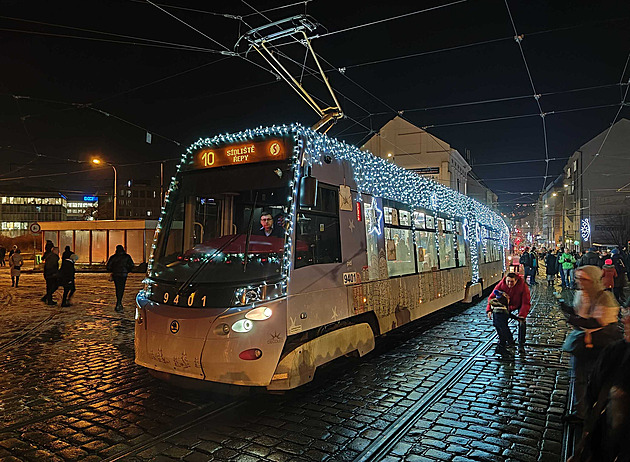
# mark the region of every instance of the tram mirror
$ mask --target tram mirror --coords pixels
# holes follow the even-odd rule
[[[300,184],[300,194],[299,201],[300,207],[313,207],[316,205],[317,195],[317,178],[309,176],[301,177]]]

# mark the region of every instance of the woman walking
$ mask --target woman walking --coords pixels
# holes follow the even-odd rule
[[[613,294],[604,290],[602,279],[602,270],[596,266],[587,265],[579,268],[575,271],[575,279],[579,289],[576,294],[574,308],[561,302],[561,308],[568,316],[567,320],[575,329],[568,336],[562,348],[572,354],[572,364],[575,381],[574,397],[573,401],[575,412],[564,417],[566,422],[573,423],[579,423],[583,421],[587,411],[585,402],[588,379],[601,352],[606,346],[621,338],[621,333],[617,325],[619,306]]]
[[[551,249],[547,254],[545,258],[546,272],[548,285],[550,288],[554,286],[556,274],[558,273],[558,260],[556,255],[554,255]]]
[[[21,271],[21,267],[23,264],[23,258],[20,249],[16,248],[13,253],[9,258],[9,265],[11,269],[11,273],[12,287],[18,287]]]

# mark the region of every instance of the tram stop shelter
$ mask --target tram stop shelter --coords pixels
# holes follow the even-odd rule
[[[104,265],[107,261],[108,257],[114,253],[116,245],[122,244],[136,265],[142,265],[147,263],[151,254],[151,247],[158,220],[99,220],[97,221],[62,221],[40,222],[41,229],[42,249],[44,248],[46,240],[50,240],[63,251],[65,246],[69,246],[72,251],[78,255],[77,265],[83,267],[90,266],[94,268]]]

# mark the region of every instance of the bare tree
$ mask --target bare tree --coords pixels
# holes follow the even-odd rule
[[[630,211],[628,210],[620,209],[610,214],[600,215],[598,220],[601,224],[596,225],[595,229],[601,237],[605,238],[607,243],[616,245],[622,248],[628,245],[630,238]]]

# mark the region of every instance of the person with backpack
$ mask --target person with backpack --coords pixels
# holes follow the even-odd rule
[[[116,294],[116,300],[115,312],[123,312],[123,307],[122,300],[124,293],[128,273],[134,269],[134,263],[130,255],[126,253],[124,247],[121,245],[117,245],[115,253],[108,259],[106,267],[108,272],[110,272],[112,279],[115,284]]]

